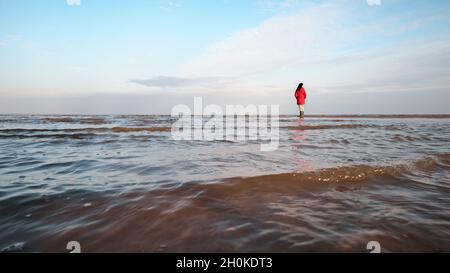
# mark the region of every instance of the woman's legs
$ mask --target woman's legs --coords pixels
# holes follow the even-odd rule
[[[300,116],[301,118],[304,117],[304,105],[297,105],[299,106]]]

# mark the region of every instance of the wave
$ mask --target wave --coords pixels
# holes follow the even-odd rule
[[[105,119],[100,117],[77,118],[66,117],[59,117],[55,118],[47,118],[44,120],[50,123],[73,123],[88,124],[92,124],[96,125],[103,124],[107,123]]]
[[[448,114],[427,114],[421,115],[417,114],[405,115],[404,114],[400,115],[392,115],[376,114],[372,114],[374,115],[368,114],[370,115],[309,115],[306,117],[321,118],[378,118],[383,119],[383,118],[404,119],[412,119],[416,118],[435,119],[450,119],[450,115]]]
[[[425,135],[421,135],[419,134],[415,136],[403,135],[395,134],[392,138],[393,141],[405,142],[422,141],[428,141],[432,140],[431,138]]]
[[[115,127],[110,130],[113,132],[155,132],[169,132],[171,131],[171,127]]]
[[[97,136],[97,134],[87,133],[83,134],[77,133],[79,134],[38,134],[28,135],[24,134],[20,135],[14,134],[16,135],[0,135],[0,139],[17,138],[22,139],[27,138],[48,138],[65,139],[69,138],[70,139],[81,139],[92,138],[96,136]]]
[[[319,169],[319,170],[300,173],[283,173],[244,177],[233,177],[206,182],[191,181],[168,188],[157,188],[144,193],[148,196],[164,196],[172,200],[179,200],[186,197],[196,198],[200,195],[211,200],[233,200],[253,198],[260,198],[267,195],[282,195],[295,193],[301,195],[302,193],[309,194],[325,189],[332,189],[339,192],[355,191],[364,186],[382,187],[388,183],[409,182],[411,176],[442,171],[447,172],[450,168],[450,153],[431,155],[418,160],[396,165],[380,166],[356,165]],[[438,181],[434,186],[446,191],[450,191],[449,181]],[[142,191],[135,193],[141,195]]]
[[[54,129],[32,129],[20,128],[4,129],[0,129],[0,133],[9,134],[15,134],[38,133],[53,133],[57,132],[62,133],[76,133],[80,132],[97,133],[104,133],[111,132],[115,133],[130,132],[167,132],[171,131],[171,127],[114,127],[110,128],[76,128]]]
[[[321,169],[314,171],[299,173],[286,173],[265,175],[250,177],[235,177],[224,179],[224,183],[214,184],[208,184],[204,187],[218,187],[225,192],[230,191],[248,190],[269,191],[290,191],[293,187],[301,189],[310,189],[314,187],[333,186],[337,186],[336,190],[342,189],[344,185],[358,185],[361,183],[368,182],[378,178],[401,178],[419,172],[433,172],[437,170],[450,170],[450,153],[446,153],[435,155],[427,156],[419,160],[408,163],[389,166],[356,165],[330,168]]]
[[[363,128],[367,128],[372,127],[375,125],[357,124],[334,124],[330,125],[305,125],[289,126],[283,127],[292,130],[312,130],[331,129],[348,129]]]
[[[368,128],[375,128],[387,130],[398,130],[402,129],[398,126],[394,125],[386,125],[364,124],[324,124],[322,125],[301,125],[291,126],[281,127],[291,130],[314,130],[335,129],[349,129]]]
[[[427,196],[419,200],[416,195],[398,195],[397,187],[393,190],[384,187],[388,182],[404,188],[410,184],[409,174],[419,172],[434,172],[443,169],[447,172],[450,166],[450,153],[427,156],[419,160],[391,166],[378,166],[358,165],[323,169],[312,172],[276,174],[242,178],[236,177],[208,183],[191,182],[182,183],[172,180],[158,188],[143,187],[132,191],[114,190],[101,188],[90,191],[70,189],[60,193],[32,193],[4,195],[0,197],[4,230],[14,230],[15,241],[0,241],[0,250],[25,252],[48,251],[60,251],[61,245],[67,244],[67,233],[81,234],[85,249],[90,252],[140,251],[151,252],[159,251],[162,245],[170,252],[194,251],[270,251],[274,252],[325,251],[359,251],[374,234],[388,234],[383,245],[387,250],[404,247],[404,237],[395,238],[392,234],[405,234],[425,245],[442,243],[442,238],[448,234],[447,216],[448,202],[444,203],[450,187],[444,188],[441,195],[432,196],[413,187],[411,192]],[[89,168],[96,165],[96,161],[70,161],[43,165],[39,168],[72,167],[64,172],[69,173],[77,171],[77,165]],[[381,191],[359,191],[369,186],[378,185]],[[335,238],[350,238],[356,242],[350,244]],[[414,249],[423,250],[423,246],[416,244]],[[431,226],[434,233],[425,232]],[[411,245],[405,249],[411,251]],[[128,240],[123,240],[125,234]]]

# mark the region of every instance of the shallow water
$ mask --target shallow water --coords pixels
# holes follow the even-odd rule
[[[79,241],[83,252],[171,252],[190,251],[215,252],[366,252],[367,241],[379,241],[384,252],[429,252],[450,251],[450,117],[394,117],[361,116],[331,117],[308,117],[304,121],[292,116],[280,116],[280,142],[277,151],[261,152],[259,141],[176,141],[171,138],[170,129],[174,120],[168,116],[19,116],[3,115],[0,119],[0,250],[26,252],[67,252],[66,245],[68,241]],[[249,125],[242,122],[236,126],[253,126],[252,119]]]

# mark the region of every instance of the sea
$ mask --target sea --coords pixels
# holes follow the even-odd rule
[[[198,140],[174,140],[171,129],[177,118],[165,115],[107,115],[103,116],[69,115],[0,115],[0,252],[71,252],[70,242],[76,242],[83,252],[368,252],[368,242],[378,242],[382,252],[450,252],[450,115],[389,116],[385,115],[308,116],[304,119],[289,115],[279,117],[277,150],[261,151],[261,140]],[[248,127],[257,124],[257,117],[237,117],[237,126]]]

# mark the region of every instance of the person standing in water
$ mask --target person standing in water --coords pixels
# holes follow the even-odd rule
[[[300,83],[297,88],[295,92],[295,97],[297,101],[297,104],[299,108],[300,114],[300,118],[303,118],[304,116],[304,107],[307,95],[306,92],[305,88],[303,87],[303,83]]]

